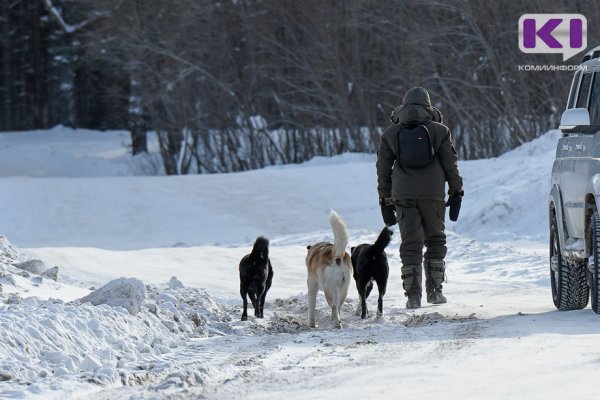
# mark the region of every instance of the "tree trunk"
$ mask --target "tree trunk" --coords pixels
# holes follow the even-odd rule
[[[131,141],[132,155],[147,152],[147,138],[144,117],[144,109],[142,97],[140,77],[136,70],[130,73],[130,89],[129,98],[128,121],[131,137]]]
[[[1,44],[2,48],[2,64],[0,68],[2,75],[0,78],[0,93],[2,100],[2,120],[0,124],[0,129],[5,130],[13,129],[12,114],[12,64],[11,28],[11,20],[10,5],[6,2],[2,2],[1,8],[2,26],[1,36],[2,40]]]

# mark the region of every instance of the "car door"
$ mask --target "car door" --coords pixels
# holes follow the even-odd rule
[[[568,156],[565,162],[561,182],[561,193],[563,196],[563,205],[565,220],[570,237],[577,238],[583,238],[585,225],[585,202],[586,190],[589,177],[591,155],[593,154],[593,136],[585,134],[584,132],[574,132],[567,138]],[[582,74],[579,89],[574,104],[576,108],[588,108],[590,94],[595,74],[591,71],[587,71]]]

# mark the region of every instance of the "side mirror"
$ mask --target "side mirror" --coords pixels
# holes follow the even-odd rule
[[[588,110],[585,108],[574,108],[565,110],[562,114],[559,129],[564,133],[569,133],[574,131],[578,128],[582,128],[590,126],[590,118]]]

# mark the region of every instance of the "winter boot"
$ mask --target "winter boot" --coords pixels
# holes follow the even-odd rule
[[[442,304],[448,302],[442,292],[442,284],[445,280],[445,264],[443,260],[426,260],[425,264],[426,286],[427,302],[434,304]]]
[[[406,308],[411,309],[421,308],[422,277],[422,269],[421,265],[408,265],[402,267],[402,273],[403,287],[405,291],[405,294],[408,298]]]

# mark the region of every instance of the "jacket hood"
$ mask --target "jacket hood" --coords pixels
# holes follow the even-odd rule
[[[404,105],[410,105],[412,104],[417,105],[421,105],[431,107],[431,102],[429,94],[427,90],[421,87],[413,87],[407,91],[404,97],[403,102]]]
[[[419,87],[415,87],[408,90],[401,105],[394,110],[391,116],[391,121],[396,124],[404,125],[417,124],[421,124],[430,121],[442,123],[443,119],[439,110],[431,105],[430,96],[426,89]]]
[[[421,124],[431,120],[433,120],[432,110],[422,105],[408,104],[410,105],[403,105],[396,109],[396,110],[392,115],[392,122],[402,125]]]

